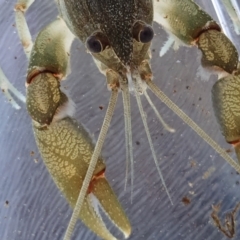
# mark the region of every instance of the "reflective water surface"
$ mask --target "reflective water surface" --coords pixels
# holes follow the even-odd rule
[[[130,183],[124,192],[125,162],[125,144],[122,100],[120,95],[112,123],[104,147],[103,153],[107,166],[107,177],[123,206],[132,224],[133,231],[130,240],[149,239],[160,239],[164,240],[173,239],[183,240],[227,239],[214,225],[210,217],[213,205],[221,203],[221,210],[219,215],[223,218],[227,212],[232,211],[240,199],[240,176],[210,147],[187,126],[171,111],[149,92],[163,117],[170,126],[177,130],[174,134],[166,132],[144,99],[143,102],[155,148],[164,177],[174,203],[172,207],[163,188],[154,164],[135,99],[131,96],[132,104],[132,118],[135,167],[134,194],[132,204],[130,198]],[[0,95],[0,112],[1,116],[0,137],[0,240],[43,240],[48,239],[55,240],[62,239],[72,211],[50,177],[38,152],[31,129],[31,120],[23,103],[18,103],[23,107],[19,110],[14,110],[1,93]],[[186,113],[196,122],[235,159],[235,155],[231,146],[225,143],[214,117],[211,100],[211,88],[217,78],[212,75],[208,81],[203,81],[198,75],[198,69],[200,62],[200,53],[194,48],[181,47],[178,51],[170,50],[163,58],[159,58],[159,49],[167,39],[167,35],[158,24],[154,24],[156,35],[153,41],[152,50],[152,67],[156,84]],[[76,118],[88,128],[94,138],[98,136],[110,95],[104,77],[99,73],[90,56],[79,41],[75,41],[72,47],[71,56],[71,73],[64,85],[76,105]],[[0,54],[0,65],[10,80],[25,95],[25,78],[27,62],[16,32],[14,16],[14,1],[8,1],[0,0],[0,7]],[[34,3],[26,14],[30,30],[34,38],[40,29],[56,17],[58,12],[53,1],[43,0]],[[99,239],[79,221],[77,225],[72,239],[77,240]],[[198,1],[215,19],[216,15],[210,1]],[[235,43],[240,51],[240,37],[233,34]],[[236,232],[236,240],[240,237],[240,227],[237,223]],[[230,21],[228,27],[232,30]]]

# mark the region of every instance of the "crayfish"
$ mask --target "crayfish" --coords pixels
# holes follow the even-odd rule
[[[131,171],[131,194],[133,194],[134,167],[132,125],[130,97],[130,92],[135,96],[154,161],[162,183],[171,203],[173,202],[159,166],[152,139],[141,99],[143,95],[159,120],[167,131],[176,132],[163,119],[148,94],[149,90],[172,110],[240,174],[240,165],[236,162],[206,133],[186,114],[162,92],[154,81],[151,66],[151,44],[154,38],[154,21],[162,25],[170,37],[159,55],[164,55],[171,46],[177,47],[181,45],[190,46],[196,46],[202,53],[201,64],[208,72],[217,74],[219,79],[212,88],[212,98],[215,115],[226,141],[234,146],[237,157],[240,162],[240,68],[238,52],[234,45],[223,32],[220,25],[215,21],[192,0],[69,0],[56,0],[59,16],[41,30],[33,43],[24,14],[35,0],[20,0],[15,4],[17,30],[29,62],[26,79],[26,106],[32,121],[34,135],[40,153],[48,170],[57,186],[61,191],[74,211],[64,239],[70,239],[75,225],[78,218],[99,237],[105,239],[115,239],[103,222],[99,209],[100,207],[127,239],[131,233],[131,226],[127,216],[105,177],[105,165],[101,153],[116,105],[119,92],[122,93],[124,112],[127,171]],[[86,128],[74,118],[74,104],[66,92],[61,86],[61,82],[67,78],[70,73],[70,49],[74,39],[80,40],[85,46],[86,50],[92,57],[99,71],[105,76],[107,85],[111,93],[109,103],[98,139],[95,146]],[[24,97],[13,87],[9,84],[7,89],[24,101]],[[11,99],[9,92],[5,91],[6,96]],[[12,100],[13,106],[18,107],[16,102]]]

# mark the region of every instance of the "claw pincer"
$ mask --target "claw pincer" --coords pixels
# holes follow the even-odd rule
[[[67,96],[60,88],[60,80],[67,75],[68,69],[68,54],[73,37],[62,20],[58,19],[49,25],[39,33],[32,51],[28,70],[27,85],[27,108],[30,115],[33,120],[33,129],[38,147],[45,164],[53,179],[56,184],[66,198],[72,208],[74,208],[79,193],[88,168],[91,157],[94,150],[94,145],[88,133],[84,127],[71,117],[71,103]],[[101,156],[98,160],[89,189],[79,216],[86,226],[103,239],[115,239],[106,227],[99,213],[98,208],[100,206],[113,223],[120,229],[127,238],[130,235],[131,229],[130,223],[114,193],[104,175],[106,167]]]

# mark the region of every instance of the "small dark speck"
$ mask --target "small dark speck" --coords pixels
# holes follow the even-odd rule
[[[196,161],[192,160],[190,163],[191,167],[196,167],[197,163]]]
[[[99,106],[99,109],[102,110],[103,110],[103,106]]]
[[[152,48],[152,52],[155,52],[157,50],[153,49]]]
[[[191,200],[189,198],[185,196],[185,197],[182,198],[182,203],[186,206],[190,204],[191,202]]]
[[[239,181],[236,181],[236,185],[239,185]]]
[[[189,90],[190,88],[190,86],[186,86],[186,89]]]
[[[17,59],[17,56],[15,56],[14,59]]]
[[[140,145],[140,142],[138,141],[136,141],[136,145]]]
[[[228,153],[231,153],[232,151],[232,149],[226,149],[227,154]]]
[[[203,98],[199,97],[199,101],[203,100],[201,99]]]
[[[7,199],[5,202],[5,207],[8,207],[9,205],[9,201]]]

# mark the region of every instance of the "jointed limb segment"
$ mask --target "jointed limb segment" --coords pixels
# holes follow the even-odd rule
[[[19,37],[23,47],[26,55],[28,59],[29,59],[31,51],[33,44],[31,35],[25,18],[25,13],[35,0],[18,0],[18,1],[15,6],[15,17],[16,25]]]
[[[230,75],[217,81],[214,85],[212,89],[212,95],[213,105],[216,117],[219,124],[221,128],[222,133],[224,136],[227,142],[233,145],[239,162],[240,164],[240,107],[239,109],[240,103],[240,75]]]
[[[74,209],[74,212],[66,234],[65,239],[70,239],[76,221],[80,217],[87,226],[100,237],[104,239],[111,240],[115,239],[107,229],[101,218],[96,212],[90,198],[94,196],[98,198],[98,204],[105,208],[106,213],[123,234],[128,237],[131,231],[131,226],[123,210],[114,193],[107,182],[104,175],[105,169],[105,165],[100,155],[106,134],[110,124],[117,98],[117,91],[113,89],[111,99],[95,150],[91,139],[85,129],[72,118],[72,113],[68,111],[69,103],[70,102],[66,94],[61,91],[60,84],[61,80],[68,74],[69,53],[70,47],[74,37],[61,19],[57,19],[41,31],[38,35],[32,50],[28,69],[27,84],[27,108],[29,113],[33,120],[33,127],[37,144],[43,159],[57,186],[61,189],[67,200]],[[111,212],[107,206],[113,206]]]
[[[11,95],[10,92],[16,97],[20,100],[25,103],[26,99],[25,98],[9,81],[3,72],[1,68],[0,69],[0,88],[3,93],[14,108],[19,109],[20,109],[20,106],[18,104]]]
[[[51,73],[60,80],[64,79],[69,72],[69,67],[68,65],[70,53],[70,49],[74,36],[67,27],[64,21],[60,17],[58,19],[51,23],[40,32],[34,45],[31,53],[31,57],[29,63],[28,70],[27,83],[30,83],[33,77],[40,72],[47,72]]]
[[[210,68],[212,71],[217,70],[218,75],[227,74],[231,74],[235,72],[236,72],[238,64],[238,53],[235,47],[232,43],[226,36],[226,35],[221,32],[217,30],[207,30],[200,35],[197,42],[196,43],[199,49],[201,50],[202,54],[202,63],[203,67]]]
[[[60,82],[67,74],[69,57],[68,53],[74,37],[61,19],[57,19],[41,31],[38,35],[32,50],[28,68],[27,83],[27,108],[32,119],[40,124],[45,125],[43,124],[49,125],[60,111],[63,110],[68,101],[67,97],[60,89]]]
[[[15,12],[16,24],[17,30],[25,52],[28,59],[29,59],[31,50],[33,45],[30,32],[29,31],[24,14],[30,6],[34,1],[35,0],[18,0],[17,5],[16,3],[15,8],[16,14]],[[17,109],[21,109],[18,103],[14,100],[11,94],[11,93],[17,98],[23,102],[27,101],[26,100],[24,96],[12,85],[3,72],[1,68],[0,69],[0,86],[1,90],[13,107]]]
[[[212,94],[214,108],[216,117],[221,127],[224,136],[227,142],[232,143],[235,147],[238,159],[240,160],[240,127],[239,123],[240,121],[239,114],[240,110],[238,102],[240,101],[239,86],[240,73],[238,58],[238,53],[232,42],[222,32],[220,26],[206,13],[196,4],[192,0],[182,1],[175,0],[169,1],[161,1],[153,0],[157,11],[154,19],[161,24],[162,22],[165,28],[181,40],[184,44],[197,46],[202,51],[202,65],[215,73],[217,73],[220,79],[213,87]],[[181,110],[175,110],[177,114],[193,128],[207,142],[239,172],[240,168],[238,164],[233,161],[223,150],[194,123],[188,119],[188,117],[181,113]],[[164,95],[153,83],[149,81],[148,85],[152,91],[154,91],[157,96],[163,100],[167,98]],[[177,108],[168,99],[167,101],[170,107]],[[177,20],[172,22],[172,19],[177,15]],[[190,15],[181,13],[191,11]],[[160,22],[159,19],[164,19],[164,21]]]

